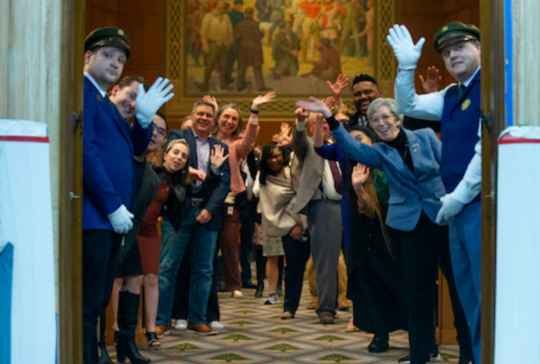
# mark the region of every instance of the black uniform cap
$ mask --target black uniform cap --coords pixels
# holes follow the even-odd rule
[[[472,25],[467,25],[461,22],[452,22],[441,27],[434,37],[434,45],[435,49],[439,52],[445,47],[459,42],[466,41],[480,41],[480,30],[476,26]]]
[[[127,57],[129,58],[130,54],[130,43],[129,38],[122,29],[114,27],[107,27],[103,28],[100,28],[93,31],[88,35],[85,41],[85,51],[92,50],[98,47],[111,46],[119,48],[125,51]]]

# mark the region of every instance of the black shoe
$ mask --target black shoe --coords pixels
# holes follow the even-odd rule
[[[263,296],[264,286],[264,281],[258,283],[256,292],[255,293],[255,297],[257,298],[261,298]]]
[[[385,352],[388,350],[389,346],[389,337],[388,333],[384,334],[375,334],[373,339],[371,343],[370,343],[368,347],[368,351],[372,353],[380,353]]]
[[[249,289],[256,289],[259,287],[251,282],[245,282],[243,283],[242,284],[242,288]]]
[[[105,345],[100,345],[99,348],[99,354],[98,363],[101,364],[114,364],[107,351],[107,349]]]
[[[132,364],[148,364],[152,361],[144,357],[139,353],[135,340],[135,330],[137,326],[138,311],[139,305],[140,295],[133,294],[127,291],[121,291],[119,294],[118,311],[117,318],[119,329],[118,341],[116,345],[117,357],[118,363],[124,363],[126,356]]]
[[[438,349],[437,347],[435,353],[432,348],[432,352],[430,354],[430,361],[427,363],[433,363],[442,361],[442,359],[439,353]],[[398,363],[402,363],[406,364],[407,363],[411,363],[411,358],[410,354],[403,357],[398,360]]]

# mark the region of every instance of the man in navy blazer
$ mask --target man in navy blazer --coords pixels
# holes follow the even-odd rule
[[[152,135],[152,117],[160,106],[171,98],[172,94],[166,96],[173,86],[166,87],[168,80],[159,79],[147,93],[140,83],[131,101],[124,106],[136,110],[135,121],[132,128],[121,115],[118,109],[109,99],[105,91],[120,78],[125,62],[131,53],[129,39],[122,29],[114,28],[102,28],[94,31],[85,39],[84,92],[83,185],[83,348],[85,364],[95,364],[97,360],[97,321],[101,308],[107,305],[111,294],[116,265],[116,255],[124,235],[133,227],[132,219],[134,178],[133,156],[144,152]]]
[[[425,39],[421,38],[415,45],[406,27],[396,25],[391,29],[387,38],[394,51],[399,64],[395,87],[396,100],[399,110],[408,116],[422,118],[441,122],[442,150],[441,174],[447,192],[441,199],[442,204],[437,217],[438,222],[447,221],[449,225],[451,259],[458,292],[470,330],[475,363],[480,363],[481,263],[481,203],[480,199],[481,181],[480,98],[480,77],[481,55],[480,31],[475,25],[467,25],[460,22],[451,22],[441,27],[434,37],[434,47],[441,55],[447,70],[458,82],[441,91],[423,95],[416,95],[414,91],[414,73]],[[459,362],[467,363],[467,357]]]
[[[196,199],[188,196],[178,232],[167,218],[163,218],[162,231],[163,240],[160,256],[160,272],[158,277],[159,295],[159,302],[156,331],[159,335],[168,330],[170,324],[176,279],[187,245],[191,244],[192,269],[189,301],[188,329],[206,335],[215,335],[216,331],[207,325],[207,306],[212,283],[213,261],[216,253],[218,232],[222,224],[222,211],[223,203],[230,190],[230,170],[228,161],[221,166],[218,184],[206,200]],[[215,109],[212,104],[204,101],[200,101],[195,103],[191,116],[192,128],[185,130],[171,130],[168,136],[169,141],[182,138],[186,140],[190,149],[189,154],[190,172],[199,184],[209,172],[209,160],[210,154],[216,144],[221,145],[228,154],[228,146],[209,134],[214,124]]]

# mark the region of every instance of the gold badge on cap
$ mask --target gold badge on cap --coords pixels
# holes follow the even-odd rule
[[[122,36],[124,35],[124,31],[122,29],[118,29],[118,34]]]
[[[464,111],[470,106],[471,102],[471,100],[470,99],[466,99],[462,104],[462,108],[461,106],[462,111]]]
[[[445,25],[442,29],[442,32],[446,32],[448,29],[447,25],[446,27]]]

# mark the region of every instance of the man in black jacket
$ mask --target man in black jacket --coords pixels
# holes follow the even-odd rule
[[[217,236],[222,224],[222,209],[223,203],[230,189],[230,172],[228,160],[221,167],[218,183],[207,199],[199,199],[187,195],[186,207],[182,214],[180,226],[178,232],[167,218],[163,218],[162,233],[162,247],[160,257],[160,272],[158,278],[158,285],[160,290],[156,332],[159,336],[168,330],[170,324],[176,278],[187,245],[191,244],[192,269],[188,323],[188,329],[205,335],[216,335],[216,331],[207,325],[207,305],[212,282],[213,262],[217,247]],[[190,173],[197,179],[192,183],[201,183],[209,172],[210,154],[216,145],[222,145],[228,155],[228,147],[209,134],[214,124],[214,105],[203,101],[195,102],[191,116],[193,128],[185,130],[171,130],[168,136],[169,141],[182,138],[187,141],[190,150],[189,156]]]

